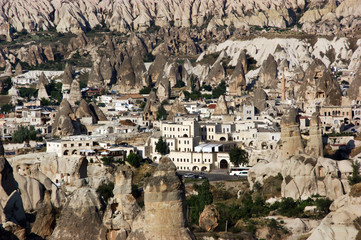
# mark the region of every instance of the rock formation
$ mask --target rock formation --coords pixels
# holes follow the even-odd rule
[[[17,182],[14,177],[13,169],[9,163],[5,158],[2,143],[1,146],[2,152],[0,155],[0,171],[2,182],[0,189],[0,218],[2,225],[6,222],[11,222],[24,228],[26,224],[26,218],[22,200],[20,192],[17,185]]]
[[[218,86],[219,83],[223,80],[225,76],[225,72],[219,57],[219,59],[212,65],[212,66],[210,71],[205,80],[208,85],[214,86]]]
[[[209,231],[213,231],[218,225],[220,219],[220,215],[215,205],[211,204],[213,205],[206,205],[203,211],[200,215],[199,220],[199,226],[203,229],[209,232]]]
[[[184,186],[176,172],[176,168],[172,161],[167,157],[163,157],[160,162],[153,175],[146,184],[144,188],[144,202],[145,208],[143,214],[138,215],[137,219],[133,223],[131,233],[127,239],[131,240],[146,239],[178,239],[196,239],[188,229],[186,221],[185,205]]]
[[[10,76],[12,75],[12,66],[9,60],[6,60],[6,64],[5,68],[4,73]]]
[[[177,98],[172,105],[171,109],[168,114],[167,119],[172,120],[173,120],[173,118],[179,114],[182,115],[188,114],[188,112],[187,110],[181,102],[179,98]]]
[[[282,116],[281,125],[281,140],[280,149],[282,153],[283,158],[286,159],[297,154],[305,152],[304,151],[304,147],[302,141],[300,132],[299,128],[299,124],[297,116],[298,114],[297,110],[295,108],[291,108],[287,110],[287,112]]]
[[[361,197],[361,185],[360,183],[351,187],[351,190],[349,194],[342,196],[338,198],[331,204],[330,208],[331,212],[323,219],[321,223],[312,233],[308,238],[310,240],[326,240],[347,239],[357,239],[360,235]]]
[[[321,128],[321,124],[318,113],[316,111],[312,116],[310,124],[309,137],[309,138],[305,151],[308,155],[318,158],[319,157],[323,157],[323,146]]]
[[[49,192],[45,192],[45,194],[43,202],[38,206],[35,221],[31,229],[31,232],[42,238],[45,238],[50,237],[54,229],[55,223],[55,212],[52,205],[51,204],[50,197],[51,199],[50,194]]]
[[[161,103],[165,100],[168,100],[171,94],[171,90],[170,83],[167,77],[166,76],[162,76],[161,81],[160,79],[157,91],[157,96],[159,100]]]
[[[83,99],[81,99],[81,100],[75,114],[76,118],[80,119],[85,118],[89,118],[93,119],[91,121],[92,123],[96,123],[97,119],[93,112],[90,108],[87,102]]]
[[[103,112],[96,104],[92,103],[91,104],[90,102],[89,107],[93,113],[96,117],[97,121],[106,121],[108,120],[104,113]]]
[[[278,81],[277,76],[277,63],[274,58],[273,55],[269,54],[266,60],[264,61],[260,70],[259,77],[258,81],[261,86],[268,87],[275,89],[277,88]]]
[[[71,87],[73,80],[73,72],[72,67],[68,64],[66,64],[63,75],[62,87],[62,91],[68,91],[72,88]]]
[[[246,83],[244,67],[245,63],[244,54],[241,54],[238,60],[238,62],[232,74],[229,84],[229,94],[235,96],[240,96],[242,92],[243,91],[244,91],[246,87]],[[244,53],[244,51],[241,52]]]
[[[40,76],[38,81],[37,88],[39,88],[41,83],[45,86],[49,84],[49,81],[45,75],[43,71]]]
[[[356,72],[353,80],[347,92],[347,97],[351,100],[356,101],[356,102],[361,100],[361,65],[360,63]]]
[[[165,65],[167,61],[166,57],[164,55],[160,54],[158,55],[157,55],[154,61],[150,67],[148,71],[150,77],[152,82],[155,83],[156,83],[159,77],[159,76],[163,71]]]
[[[20,62],[19,61],[15,68],[15,75],[19,75],[23,73],[23,70]]]
[[[78,80],[73,80],[72,84],[71,85],[70,94],[68,96],[68,100],[71,105],[75,105],[75,103],[80,101],[82,99],[82,95],[79,82]]]
[[[8,0],[1,0],[0,34],[6,35],[7,41],[11,41],[10,29],[20,33],[25,28],[28,32],[46,30],[55,26],[58,32],[70,32],[79,34],[104,24],[112,31],[118,31],[122,33],[130,31],[146,31],[150,26],[169,27],[172,21],[177,28],[188,28],[192,25],[197,26],[208,25],[207,29],[212,30],[217,27],[232,26],[238,30],[247,28],[251,26],[285,28],[301,22],[303,31],[314,31],[322,33],[327,29],[336,34],[341,28],[341,22],[349,32],[357,28],[357,19],[360,15],[360,6],[353,0],[346,0],[336,4],[326,4],[313,1],[309,4],[304,1],[274,1],[268,4],[264,4],[258,0],[246,1],[233,0],[225,2],[219,2],[215,0],[207,1],[203,0],[194,2],[184,1],[154,2],[142,0],[134,4],[112,0],[105,2],[90,2],[83,0],[76,2],[50,2],[42,0],[36,4],[22,0],[16,6],[8,4]],[[297,23],[294,16],[298,12],[303,12],[300,19]],[[104,20],[103,24],[100,20]],[[332,24],[334,27],[328,26]]]
[[[82,32],[75,38],[71,38],[68,45],[68,51],[72,51],[80,49],[86,47],[89,41],[85,34]]]
[[[268,104],[267,105],[266,99],[267,101],[268,97],[265,91],[261,88],[256,88],[254,94],[253,100],[253,104],[259,113],[266,109]]]
[[[228,114],[228,109],[226,99],[225,101],[225,97],[226,96],[222,95],[218,98],[217,102],[216,107],[213,113],[213,115],[224,115]]]
[[[83,187],[74,191],[63,208],[59,219],[57,219],[57,223],[53,233],[50,238],[51,240],[62,239],[60,240],[75,239],[98,239],[105,238],[105,232],[102,225],[102,220],[104,212],[104,203],[97,194],[96,191],[88,187]]]
[[[147,100],[146,105],[143,112],[143,116],[144,120],[149,121],[147,120],[153,121],[151,120],[156,120],[157,116],[158,109],[161,104],[155,92],[153,91],[151,91]]]
[[[48,95],[45,87],[43,83],[41,81],[39,85],[38,83],[38,96],[37,98],[41,100],[42,99],[44,99],[49,100],[49,96]]]
[[[131,60],[130,56],[125,56],[123,61],[120,66],[118,73],[117,81],[116,85],[113,86],[113,90],[116,90],[122,93],[127,93],[131,92],[136,93],[134,92],[139,92],[140,89],[142,89],[142,82],[137,82],[142,80],[141,79],[137,79],[135,74]]]
[[[305,103],[320,102],[326,105],[334,105],[339,106],[341,103],[341,98],[342,94],[339,85],[336,80],[333,79],[330,72],[322,62],[321,60],[315,59],[307,69],[301,86],[297,93],[297,98]]]
[[[138,205],[135,199],[132,195],[132,181],[133,173],[130,167],[126,165],[122,165],[117,168],[115,175],[115,186],[113,191],[114,197],[110,199],[106,210],[104,215],[103,222],[108,230],[107,235],[109,239],[116,239],[128,236],[132,230],[131,227],[137,215],[140,213],[141,209]]]
[[[56,115],[55,118],[54,122],[52,126],[52,135],[55,136],[65,136],[69,135],[78,134],[80,133],[80,128],[78,124],[74,113],[71,106],[68,101],[64,98],[61,103],[59,109],[59,110]]]
[[[132,64],[135,75],[137,85],[138,84],[142,87],[148,87],[150,84],[150,79],[146,68],[144,64],[142,55],[138,54],[135,54],[132,58]],[[138,51],[133,51],[135,52],[139,51],[137,50]]]

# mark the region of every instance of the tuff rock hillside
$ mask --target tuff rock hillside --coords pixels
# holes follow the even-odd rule
[[[139,1],[125,0],[127,1],[109,0],[80,1],[46,0],[34,2],[23,0],[11,1],[3,0],[0,2],[1,8],[1,34],[7,35],[7,40],[11,40],[11,32],[27,30],[28,32],[46,30],[54,28],[59,32],[66,32],[79,33],[90,30],[100,25],[107,27],[112,31],[125,32],[132,30],[145,31],[152,25],[163,27],[171,26],[182,27],[201,26],[210,29],[221,26],[233,26],[237,28],[249,28],[249,26],[272,27],[284,28],[301,24],[304,31],[312,33],[324,33],[329,32],[338,33],[341,29],[352,32],[359,29],[360,5],[354,0],[307,1],[296,1],[292,0],[280,1],[262,1],[258,0],[246,1],[236,1],[204,0],[200,1],[180,0],[164,1],[166,0]]]

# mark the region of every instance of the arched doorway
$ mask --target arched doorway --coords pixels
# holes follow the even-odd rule
[[[64,155],[69,155],[69,150],[65,150],[63,154]]]
[[[221,137],[220,140],[221,141],[226,141],[226,138],[225,137]]]
[[[199,168],[196,166],[195,165],[192,169],[192,171],[199,171]]]
[[[228,167],[228,162],[224,159],[223,158],[220,162],[220,168],[223,169],[227,169]]]
[[[72,155],[77,155],[77,150],[73,150],[72,153]]]
[[[268,147],[266,142],[262,142],[261,146],[263,150],[269,149],[268,148]]]
[[[207,166],[206,168],[205,166],[201,168],[201,171],[207,171]]]

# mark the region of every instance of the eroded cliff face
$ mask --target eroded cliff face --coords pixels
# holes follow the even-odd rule
[[[174,0],[170,1],[162,0],[141,1],[127,0],[123,1],[115,0],[70,1],[60,0],[49,1],[45,0],[34,2],[26,0],[19,0],[15,2],[7,0],[1,0],[0,21],[0,34],[5,34],[10,42],[12,30],[19,32],[24,29],[29,32],[34,31],[47,30],[55,27],[58,32],[70,32],[78,34],[103,24],[112,31],[125,32],[133,30],[146,31],[153,23],[157,26],[166,27],[173,25],[177,27],[206,26],[210,30],[216,27],[232,25],[237,28],[252,26],[285,28],[300,23],[303,30],[308,32],[323,33],[331,32],[336,34],[342,27],[352,31],[361,23],[357,19],[360,15],[360,4],[353,0],[331,1],[313,1],[309,2],[292,0],[280,1],[243,0],[239,1],[235,0],[228,1],[210,0],[193,1],[189,0]],[[296,16],[303,12],[298,23]]]

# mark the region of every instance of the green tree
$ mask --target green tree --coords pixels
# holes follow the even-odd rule
[[[30,99],[32,97],[37,97],[37,94],[38,92],[36,88],[25,88],[23,87],[18,89],[19,91],[20,96],[24,98]]]
[[[361,177],[359,173],[360,164],[359,163],[356,159],[352,164],[352,170],[353,168],[352,177],[351,175],[348,179],[350,185],[353,185],[361,182]]]
[[[164,155],[168,153],[168,146],[166,142],[164,141],[163,140],[162,136],[161,136],[156,144],[156,151],[162,155]]]
[[[149,87],[145,87],[139,91],[139,94],[149,94],[151,90],[151,88]]]
[[[176,84],[173,86],[176,88],[181,88],[185,86],[185,83],[181,80],[177,80]]]
[[[244,150],[237,146],[232,149],[231,150],[229,153],[230,160],[233,164],[237,166],[240,165],[244,165],[248,164],[248,153]]]
[[[157,116],[157,120],[162,120],[166,119],[168,115],[166,110],[164,109],[163,105],[160,105],[158,108]]]
[[[127,156],[126,161],[129,162],[133,167],[138,168],[140,165],[140,158],[138,154],[134,153],[131,153]]]
[[[225,81],[221,81],[221,82],[216,88],[212,90],[212,97],[215,98],[219,98],[220,96],[225,94],[226,92],[226,85]]]
[[[108,201],[108,199],[114,196],[113,191],[114,187],[114,183],[112,182],[108,182],[110,183],[104,183],[100,185],[99,186],[96,191],[97,193],[101,195],[105,202],[106,204]]]
[[[329,213],[330,212],[330,208],[329,210],[331,203],[332,205],[332,200],[331,200],[328,198],[321,198],[316,200],[316,205],[319,212],[324,214],[325,215]]]
[[[6,77],[8,78],[1,80],[2,87],[3,87],[1,92],[0,94],[2,95],[6,95],[8,94],[8,90],[12,87],[12,82],[10,77]]]
[[[23,126],[19,126],[17,130],[13,133],[12,137],[12,141],[16,143],[23,143],[24,141],[37,140],[37,133],[39,133],[35,130],[34,126],[27,127]]]
[[[3,105],[1,108],[1,112],[4,113],[9,113],[13,111],[14,107],[12,104],[6,103],[8,104]]]
[[[41,101],[41,105],[44,106],[49,106],[50,105],[50,101],[48,99],[42,98]]]
[[[46,86],[46,90],[51,99],[54,101],[54,104],[59,105],[61,103],[62,97],[62,83],[60,82],[55,82],[54,80],[50,80],[52,81],[47,85]]]
[[[205,206],[211,204],[213,201],[213,196],[210,190],[210,185],[208,179],[206,179],[200,186],[195,184],[193,187],[198,193],[197,195],[193,195],[188,199],[187,200],[187,205],[190,209],[189,214],[191,226],[193,224],[198,224],[199,217],[202,212],[203,211]]]

